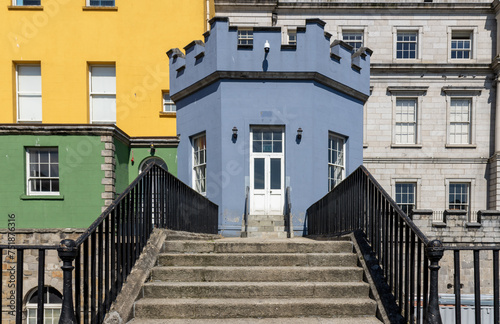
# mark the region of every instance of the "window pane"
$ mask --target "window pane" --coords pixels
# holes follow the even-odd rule
[[[95,93],[106,94],[116,94],[116,83],[115,66],[93,66],[91,69],[91,92]]]
[[[263,144],[263,152],[272,152],[272,143],[274,142],[270,141],[264,141]]]
[[[18,91],[28,93],[36,93],[41,94],[41,69],[40,65],[19,65],[18,68],[18,80],[19,86]]]
[[[42,121],[42,100],[41,95],[19,95],[18,100],[19,120],[24,121]]]
[[[271,161],[271,189],[281,189],[281,159],[277,158],[272,158]]]
[[[109,122],[113,123],[116,122],[116,101],[115,96],[92,95],[92,120],[102,122]]]
[[[263,158],[257,158],[255,159],[254,160],[254,189],[264,189],[265,187],[265,159]]]

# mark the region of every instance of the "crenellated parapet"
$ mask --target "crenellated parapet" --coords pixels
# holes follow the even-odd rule
[[[365,102],[369,95],[370,58],[373,51],[364,47],[354,53],[351,46],[339,40],[331,41],[331,35],[324,31],[325,23],[319,19],[307,19],[304,27],[297,28],[296,45],[282,45],[281,27],[253,27],[253,45],[238,45],[238,27],[230,26],[228,18],[216,17],[211,20],[211,30],[205,33],[205,41],[193,41],[184,48],[184,53],[177,48],[167,51],[170,61],[170,94],[174,100],[178,100],[195,90],[221,79],[227,78],[234,79],[313,80]],[[267,42],[271,47],[265,52],[264,46]]]

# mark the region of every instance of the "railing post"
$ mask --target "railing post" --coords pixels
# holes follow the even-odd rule
[[[62,309],[59,321],[59,324],[68,324],[77,323],[73,303],[73,298],[72,294],[73,290],[72,283],[72,270],[74,269],[73,262],[75,260],[77,253],[76,242],[73,240],[66,239],[61,241],[59,246],[57,250],[59,257],[63,262],[63,266],[61,267],[63,271],[63,294]]]
[[[425,316],[424,322],[428,324],[441,324],[442,320],[440,314],[439,306],[438,289],[438,272],[440,268],[439,262],[443,256],[444,252],[443,246],[441,241],[437,240],[434,240],[429,242],[425,250],[427,258],[430,260],[429,270],[430,268],[430,281],[429,298],[429,302]]]

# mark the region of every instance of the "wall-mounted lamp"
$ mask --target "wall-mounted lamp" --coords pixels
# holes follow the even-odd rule
[[[270,48],[270,45],[267,39],[264,45],[264,49],[266,53],[269,52]]]
[[[150,154],[153,155],[155,154],[155,148],[153,143],[151,143],[150,146]]]
[[[236,126],[235,125],[232,129],[232,136],[233,140],[236,140],[238,135],[238,130]]]
[[[299,127],[297,130],[297,134],[296,136],[298,140],[301,140],[303,131],[302,128]]]

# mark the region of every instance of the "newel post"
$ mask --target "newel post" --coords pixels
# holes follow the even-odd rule
[[[74,268],[73,263],[77,255],[77,251],[76,242],[73,240],[66,239],[61,241],[59,246],[57,249],[59,257],[63,262],[63,266],[61,267],[63,271],[63,292],[62,309],[59,321],[59,324],[68,324],[77,323],[74,310],[73,301],[72,272]]]
[[[440,314],[439,306],[438,289],[438,272],[440,268],[439,262],[443,256],[444,252],[443,246],[441,241],[437,240],[432,240],[434,241],[429,242],[425,250],[426,255],[430,261],[429,270],[430,268],[430,281],[429,298],[429,302],[425,316],[424,322],[428,324],[441,324],[442,320]]]

